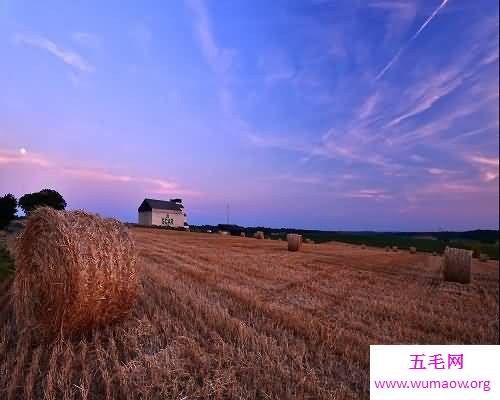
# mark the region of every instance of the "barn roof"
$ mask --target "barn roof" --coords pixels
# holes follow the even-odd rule
[[[139,208],[138,209],[139,212],[146,211],[150,211],[153,209],[169,210],[176,211],[182,211],[183,209],[182,204],[177,203],[173,201],[168,201],[152,199],[144,199]],[[179,199],[174,199],[177,200]]]

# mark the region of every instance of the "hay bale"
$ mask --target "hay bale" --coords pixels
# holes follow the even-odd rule
[[[219,233],[219,235],[223,236],[227,236],[230,234],[228,233],[230,232],[221,230],[217,232]]]
[[[287,234],[288,248],[289,251],[299,251],[302,244],[302,235],[296,234]]]
[[[246,236],[245,232],[241,232],[240,235],[242,237],[246,237]]]
[[[471,283],[471,273],[472,251],[468,250],[446,247],[444,254],[444,267],[443,265],[444,279],[447,281],[463,283]]]
[[[259,239],[264,239],[264,233],[261,231],[257,231],[256,233],[255,231],[254,238]]]
[[[115,219],[103,219],[97,216],[80,211],[58,211],[44,206],[34,211],[27,221],[26,228],[19,238],[17,245],[16,272],[13,289],[17,328],[33,328],[46,335],[59,333],[70,334],[98,325],[103,325],[125,318],[136,299],[139,278],[136,263],[137,258],[134,243],[126,227]]]
[[[397,252],[398,251],[398,247],[396,246],[392,246],[392,250],[393,252]]]
[[[489,260],[489,255],[485,253],[480,253],[479,258],[481,262],[488,262]]]
[[[385,246],[385,251],[388,252],[391,250],[389,246]]]
[[[366,245],[365,244],[361,244],[361,249],[366,249]]]
[[[438,255],[437,252],[433,252],[432,254],[433,256],[437,256]]]
[[[306,242],[304,243],[312,244],[316,243],[311,239],[307,238],[303,240]]]
[[[409,249],[410,253],[415,254],[417,252],[416,247],[411,246],[410,248],[409,246]]]

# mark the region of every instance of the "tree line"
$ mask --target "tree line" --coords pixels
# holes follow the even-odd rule
[[[32,211],[38,207],[45,206],[51,207],[57,210],[63,210],[66,208],[67,204],[62,195],[56,191],[51,189],[43,189],[38,192],[24,194],[18,201],[13,194],[9,193],[1,197],[0,198],[0,229],[2,229],[8,225],[16,216],[18,207],[28,216]]]

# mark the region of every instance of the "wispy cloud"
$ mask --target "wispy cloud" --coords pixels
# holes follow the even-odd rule
[[[386,29],[386,39],[389,40],[399,35],[400,34],[407,29],[414,19],[417,13],[417,2],[412,0],[398,1],[397,0],[383,1],[372,1],[368,3],[369,7],[380,10],[388,14],[388,21]]]
[[[447,176],[455,174],[457,174],[457,171],[433,167],[429,168],[426,168],[426,170],[429,174],[437,176]]]
[[[73,40],[79,44],[86,47],[96,49],[94,48],[99,48],[101,44],[101,41],[99,37],[95,34],[87,32],[76,32],[72,34],[72,36]]]
[[[480,175],[479,176],[481,181],[486,182],[490,182],[498,179],[499,175],[500,161],[498,157],[489,157],[477,154],[473,154],[471,155],[466,155],[465,158],[468,161],[474,164],[478,167]]]
[[[405,49],[409,47],[409,46],[420,34],[425,28],[436,16],[439,12],[448,2],[448,0],[443,0],[442,2],[433,12],[410,39],[399,49],[393,57],[377,75],[375,78],[375,81],[379,80],[392,66],[398,59]]]
[[[349,192],[343,195],[343,197],[353,198],[368,199],[380,200],[393,198],[391,197],[393,196],[382,189],[360,189],[353,191]]]
[[[260,58],[258,62],[259,69],[264,73],[264,79],[266,84],[273,84],[282,81],[288,81],[293,78],[296,72],[283,51],[274,49],[274,50],[265,52]]]
[[[185,0],[192,13],[194,18],[194,28],[200,47],[205,59],[215,72],[223,75],[231,69],[233,63],[233,59],[235,54],[234,50],[221,47],[217,44],[215,37],[213,33],[212,25],[205,3],[200,0]]]
[[[13,38],[17,44],[24,44],[42,49],[54,56],[67,65],[81,72],[85,72],[87,73],[92,72],[96,69],[92,65],[85,61],[83,57],[77,53],[73,51],[65,49],[48,39],[42,37],[21,35],[23,34],[18,34]]]
[[[487,157],[479,155],[471,155],[467,157],[467,159],[473,162],[478,163],[483,165],[494,166],[498,168],[500,162],[498,156],[497,158],[493,157]]]
[[[0,165],[9,166],[31,166],[62,176],[66,176],[72,179],[77,179],[88,180],[96,182],[105,182],[119,184],[130,184],[141,185],[147,193],[192,196],[198,196],[197,192],[180,187],[176,182],[156,177],[126,175],[114,173],[101,168],[83,167],[76,167],[60,161],[56,162],[49,158],[41,154],[36,154],[29,152],[22,153],[13,151],[0,150]]]

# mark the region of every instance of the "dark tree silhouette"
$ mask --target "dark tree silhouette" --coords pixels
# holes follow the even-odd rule
[[[27,216],[37,207],[46,206],[51,207],[57,210],[64,210],[67,204],[61,194],[54,190],[50,189],[44,189],[39,192],[32,193],[23,195],[19,200],[19,205]]]
[[[0,229],[2,229],[8,225],[10,221],[14,218],[17,211],[17,201],[14,195],[9,193],[0,198]]]

